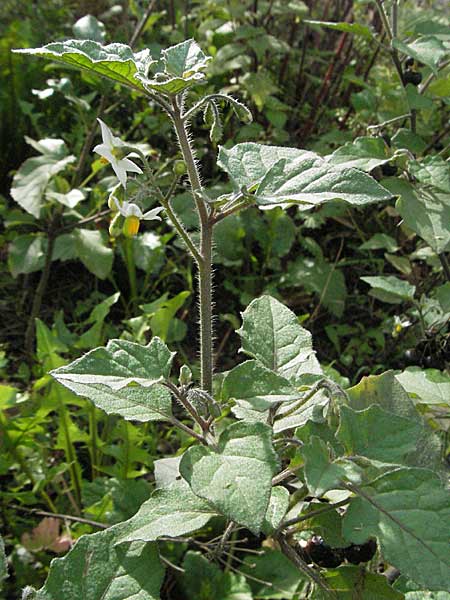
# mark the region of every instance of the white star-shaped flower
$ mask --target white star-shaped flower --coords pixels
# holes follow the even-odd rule
[[[126,188],[127,172],[132,172],[142,174],[143,172],[140,167],[127,158],[130,154],[123,148],[127,146],[120,138],[113,135],[111,131],[108,127],[102,120],[98,118],[101,127],[102,137],[102,143],[94,147],[94,152],[96,152],[110,163],[115,173],[123,187]]]
[[[138,205],[125,201],[120,204],[117,199],[113,195],[113,199],[116,205],[118,211],[124,218],[131,217],[135,217],[141,220],[162,220],[158,215],[163,209],[163,207],[157,207],[151,210],[144,213],[142,211]]]

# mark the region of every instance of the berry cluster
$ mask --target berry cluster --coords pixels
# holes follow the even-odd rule
[[[405,62],[406,69],[403,73],[403,78],[405,86],[408,83],[418,87],[422,80],[422,76],[420,72],[414,70],[414,58],[408,58]]]
[[[377,547],[376,541],[372,538],[361,544],[352,544],[343,548],[333,548],[324,542],[322,537],[314,535],[300,548],[303,556],[306,562],[311,562],[321,567],[328,568],[336,568],[345,560],[354,565],[370,561],[376,553]]]

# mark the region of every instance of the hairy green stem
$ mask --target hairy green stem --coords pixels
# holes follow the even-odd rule
[[[201,243],[200,250],[201,259],[198,263],[199,293],[200,328],[200,352],[201,374],[201,386],[206,392],[212,393],[213,356],[212,293],[212,256],[213,224],[209,216],[209,209],[201,194],[202,188],[200,178],[195,161],[194,153],[190,143],[185,120],[182,118],[179,104],[174,100],[171,115],[186,166],[194,200],[199,214]]]

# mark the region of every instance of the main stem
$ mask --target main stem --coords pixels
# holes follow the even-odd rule
[[[199,289],[200,346],[201,376],[201,388],[208,392],[212,392],[213,357],[212,294],[212,257],[213,223],[210,218],[209,209],[202,196],[202,188],[193,150],[190,144],[186,121],[182,116],[179,103],[173,99],[171,115],[186,166],[200,222],[200,256],[196,258],[198,267]]]

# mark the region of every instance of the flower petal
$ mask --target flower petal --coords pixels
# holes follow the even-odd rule
[[[111,131],[105,123],[99,118],[97,118],[98,121],[101,127],[102,139],[104,144],[106,144],[111,150],[113,146],[113,136]]]
[[[163,207],[157,207],[143,214],[142,219],[145,220],[160,220],[162,219],[158,216],[156,215],[163,210]]]
[[[115,159],[109,147],[105,144],[100,144],[96,146],[95,146],[93,150],[96,153],[105,158],[110,162],[115,161]]]
[[[142,174],[143,172],[140,167],[127,158],[125,158],[120,161],[123,166],[126,170],[127,171]]]
[[[125,169],[121,163],[123,162],[121,161],[117,161],[114,157],[114,161],[110,161],[113,169],[120,182],[124,188],[126,188],[127,174],[126,170]]]

